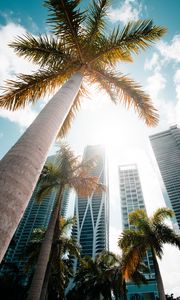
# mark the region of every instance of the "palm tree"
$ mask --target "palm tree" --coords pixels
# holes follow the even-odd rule
[[[104,300],[112,300],[112,292],[116,300],[122,299],[122,296],[126,297],[126,285],[125,280],[130,280],[134,282],[139,285],[142,283],[148,283],[141,271],[145,269],[144,265],[140,263],[137,267],[133,272],[129,273],[129,276],[125,278],[124,272],[127,261],[124,256],[120,257],[111,252],[104,251],[98,254],[94,260],[90,257],[85,257],[80,260],[80,266],[75,277],[75,288],[70,294],[72,293],[72,299],[100,299],[102,296]]]
[[[64,299],[64,289],[66,285],[70,275],[72,276],[71,264],[69,261],[69,255],[74,256],[78,258],[80,257],[79,247],[76,242],[73,238],[68,236],[68,231],[75,221],[74,218],[69,218],[67,219],[61,218],[59,223],[60,229],[58,236],[54,236],[53,243],[50,256],[50,260],[48,266],[41,295],[41,299],[46,299],[45,296],[46,296],[48,283],[50,287],[50,291],[53,290],[56,295],[60,295],[60,299]],[[45,228],[36,228],[33,232],[30,242],[25,250],[24,255],[28,258],[27,262],[25,266],[25,271],[28,272],[34,269],[37,262],[38,257],[45,233],[46,232]]]
[[[53,291],[55,298],[59,299],[59,298],[63,300],[65,298],[64,291],[70,278],[73,274],[72,262],[69,256],[72,258],[72,256],[79,258],[80,256],[80,248],[77,242],[74,238],[68,236],[68,231],[71,226],[76,222],[74,218],[65,219],[61,218],[60,221],[60,227],[61,231],[59,233],[59,237],[57,236],[54,242],[52,250],[52,266],[50,266],[51,270],[50,277],[49,279],[47,275],[47,281],[49,285],[49,292]],[[45,297],[43,298],[41,292],[41,299],[45,299]],[[45,287],[44,292],[46,296],[46,289]]]
[[[106,23],[108,6],[110,6],[110,0],[102,0],[92,1],[88,11],[79,11],[80,0],[45,0],[44,2],[49,11],[48,23],[52,26],[52,36],[47,35],[36,37],[29,34],[18,38],[10,45],[18,55],[26,58],[40,66],[39,71],[32,75],[21,74],[17,75],[17,80],[9,80],[0,97],[0,106],[7,109],[12,110],[23,108],[30,103],[34,103],[47,94],[51,94],[63,85],[19,140],[0,162],[0,189],[1,193],[0,204],[1,215],[0,224],[0,260],[1,260],[16,229],[31,196],[46,159],[49,147],[57,136],[63,136],[67,131],[80,105],[81,96],[86,93],[82,80],[87,80],[90,84],[95,83],[108,94],[114,103],[122,102],[128,107],[133,105],[140,118],[144,119],[147,125],[152,126],[157,124],[158,118],[157,112],[151,102],[150,97],[142,91],[140,85],[135,82],[115,69],[118,62],[133,62],[132,54],[137,54],[140,50],[144,50],[161,37],[166,31],[165,27],[156,26],[149,20],[130,22],[122,29],[118,26],[110,31]]]
[[[39,299],[48,263],[51,251],[52,244],[53,242],[53,238],[57,239],[57,237],[59,234],[59,223],[63,193],[67,187],[74,188],[79,195],[87,196],[91,194],[94,190],[101,191],[105,191],[105,188],[102,184],[98,183],[98,178],[94,176],[90,176],[89,173],[95,165],[95,160],[92,159],[90,160],[80,162],[79,157],[75,156],[67,144],[62,144],[57,154],[55,163],[48,163],[45,167],[40,177],[40,181],[41,185],[39,190],[37,194],[37,198],[40,202],[46,196],[54,190],[56,191],[56,200],[49,224],[44,238],[38,258],[35,271],[29,293],[28,299]]]
[[[109,274],[106,274],[107,270],[109,270],[117,261],[116,257],[112,252],[104,251],[99,254],[94,259],[90,257],[85,257],[80,260],[80,266],[75,277],[75,287],[74,292],[73,299],[87,299],[94,299],[99,300],[103,295],[103,299],[107,300],[111,300],[111,287],[109,278]]]
[[[129,221],[133,228],[125,230],[119,240],[119,246],[125,251],[128,263],[124,271],[127,277],[129,273],[129,270],[133,271],[144,257],[147,250],[151,250],[155,270],[155,274],[160,298],[162,300],[166,299],[165,296],[163,284],[156,256],[160,259],[162,258],[163,250],[163,245],[166,243],[171,244],[177,246],[180,250],[180,236],[173,231],[164,221],[168,217],[173,217],[173,212],[168,208],[158,208],[151,218],[149,218],[144,210],[139,209],[129,214]]]
[[[132,258],[126,256],[124,252],[121,256],[116,255],[117,260],[116,264],[109,269],[105,272],[108,276],[109,280],[111,284],[111,289],[113,293],[115,300],[121,300],[123,295],[123,299],[127,299],[127,295],[126,282],[130,281],[135,283],[135,284],[139,286],[142,284],[147,284],[148,282],[143,272],[147,272],[149,271],[147,267],[147,266],[140,262],[137,266],[135,270],[129,270],[128,277],[125,271],[129,266],[128,265],[128,260]]]

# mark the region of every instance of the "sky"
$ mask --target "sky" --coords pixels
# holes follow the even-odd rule
[[[152,100],[160,115],[160,120],[157,128],[147,128],[131,108],[128,112],[122,105],[116,106],[111,103],[108,97],[92,87],[91,90],[92,94],[91,99],[84,99],[80,110],[67,137],[68,142],[77,154],[82,155],[84,147],[89,144],[104,144],[107,154],[109,167],[110,197],[110,250],[117,251],[117,238],[122,231],[117,166],[121,164],[137,163],[138,167],[146,206],[148,214],[152,214],[156,208],[165,206],[161,190],[161,180],[155,159],[148,139],[149,135],[168,129],[172,125],[176,124],[180,125],[180,25],[179,18],[180,0],[114,0],[108,15],[108,21],[111,27],[119,24],[123,26],[128,20],[147,19],[153,19],[155,24],[167,27],[168,31],[166,35],[149,49],[134,58],[134,64],[120,64],[118,67],[121,72],[128,75],[140,84],[144,90],[151,95]],[[22,35],[27,31],[35,35],[42,33],[49,33],[49,29],[46,23],[47,10],[43,7],[43,0],[30,1],[13,0],[0,0],[0,85],[4,85],[4,80],[14,78],[16,73],[30,73],[38,68],[22,58],[18,58],[7,45],[18,35]],[[42,100],[35,106],[27,107],[26,110],[11,112],[0,109],[0,159],[19,138],[48,100],[47,98]],[[180,254],[174,247],[165,247],[162,261],[160,266],[166,292],[176,296],[180,296]],[[82,6],[86,7],[88,0],[82,0]],[[53,146],[50,153],[56,151]]]

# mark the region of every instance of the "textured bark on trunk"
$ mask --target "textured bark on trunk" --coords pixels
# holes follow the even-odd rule
[[[61,204],[62,194],[63,188],[61,187],[57,197],[57,199],[54,210],[53,210],[47,230],[43,241],[41,247],[36,266],[31,285],[28,294],[27,300],[39,300],[41,296],[42,289],[45,277],[48,264],[51,252],[51,249],[56,225],[59,220],[59,213],[61,208]]]
[[[156,278],[157,284],[159,295],[160,300],[166,300],[166,296],[165,295],[163,283],[159,267],[156,256],[153,249],[151,249],[152,253],[154,266],[155,270],[155,276]]]
[[[82,79],[82,75],[78,73],[68,80],[45,107],[19,140],[11,149],[0,162],[0,210],[1,214],[0,221],[0,263],[4,255],[21,218],[26,208],[46,159],[48,151],[65,119],[78,92]]]
[[[51,273],[51,268],[54,257],[53,245],[51,248],[51,252],[49,261],[47,266],[45,275],[42,287],[40,298],[40,300],[44,300],[48,299],[48,289],[49,281]],[[62,198],[61,200],[60,207],[58,216],[56,222],[54,231],[55,231],[53,239],[56,240],[56,238],[59,234],[59,226],[60,214],[62,206]]]

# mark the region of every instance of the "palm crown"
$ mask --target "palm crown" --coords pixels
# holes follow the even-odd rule
[[[144,210],[139,209],[129,215],[129,220],[130,224],[135,228],[125,230],[119,240],[119,245],[126,253],[126,257],[129,264],[129,270],[126,266],[127,277],[130,270],[136,269],[136,267],[143,258],[147,250],[151,250],[158,258],[162,259],[163,250],[163,246],[165,243],[170,244],[176,246],[180,249],[180,236],[177,234],[164,222],[166,218],[173,216],[173,212],[168,208],[159,208],[149,219]],[[128,259],[129,256],[132,259]]]
[[[105,90],[115,104],[120,101],[128,106],[133,105],[139,116],[144,119],[147,125],[151,126],[156,125],[158,118],[157,110],[153,106],[149,96],[142,91],[140,86],[131,79],[118,71],[115,71],[118,62],[133,62],[132,55],[150,46],[153,41],[158,40],[167,30],[163,27],[153,25],[152,20],[145,20],[133,22],[129,22],[124,28],[117,27],[111,30],[107,30],[107,14],[110,4],[110,0],[93,0],[87,11],[81,11],[79,5],[81,1],[73,0],[46,0],[44,3],[49,11],[49,17],[47,21],[52,28],[52,36],[46,35],[40,35],[36,37],[30,34],[20,37],[10,44],[19,56],[23,56],[34,63],[40,65],[39,70],[34,74],[29,75],[21,74],[17,75],[17,80],[9,80],[3,89],[4,93],[0,97],[0,106],[11,110],[15,110],[24,106],[28,103],[34,102],[48,93],[51,93],[75,73],[79,71],[83,73],[84,78],[91,83],[95,83],[103,90]],[[79,91],[59,133],[60,136],[64,135],[69,127],[80,104],[80,97],[86,93],[86,89],[82,83],[80,91]]]

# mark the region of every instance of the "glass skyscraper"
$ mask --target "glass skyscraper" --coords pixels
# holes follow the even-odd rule
[[[180,129],[176,125],[169,128],[171,129],[150,136],[150,141],[157,161],[162,178],[168,195],[169,196],[164,198],[167,206],[173,209],[176,218],[175,223],[175,229],[180,228]]]
[[[75,201],[75,209],[74,214],[76,218],[76,224],[73,229],[72,235],[75,237],[81,246],[81,256],[90,256],[94,258],[97,254],[104,250],[108,250],[109,234],[109,205],[108,192],[94,192],[88,197],[81,197],[77,194]],[[91,172],[90,176],[91,175],[97,176],[99,178],[99,182],[107,186],[108,185],[106,164],[104,147],[97,145],[95,146],[87,146],[84,151],[83,160],[87,160],[94,157],[97,163]]]
[[[47,228],[53,208],[55,203],[56,193],[52,191],[49,195],[45,197],[41,203],[38,203],[36,199],[36,193],[39,187],[37,186],[31,198],[23,216],[15,233],[13,237],[12,242],[9,247],[4,258],[3,264],[1,265],[0,272],[2,274],[6,272],[11,264],[16,265],[25,278],[30,276],[24,272],[24,268],[27,261],[27,257],[24,254],[26,248],[31,239],[32,232],[36,228]],[[61,213],[64,217],[66,211],[69,192],[68,190],[65,190],[63,198],[62,209]],[[53,161],[54,156],[47,159]],[[24,281],[26,285],[26,280],[24,280]]]
[[[122,219],[123,229],[127,229],[130,228],[128,217],[129,214],[137,209],[142,209],[146,210],[143,195],[139,176],[137,167],[134,163],[130,165],[123,165],[119,166],[119,177],[120,189],[121,207]],[[149,272],[144,274],[148,280],[148,285],[144,285],[138,286],[132,283],[127,283],[128,295],[128,300],[135,299],[155,299],[158,294],[157,286],[156,282],[153,262],[152,255],[150,251],[148,251],[144,259],[144,263],[148,266]]]

